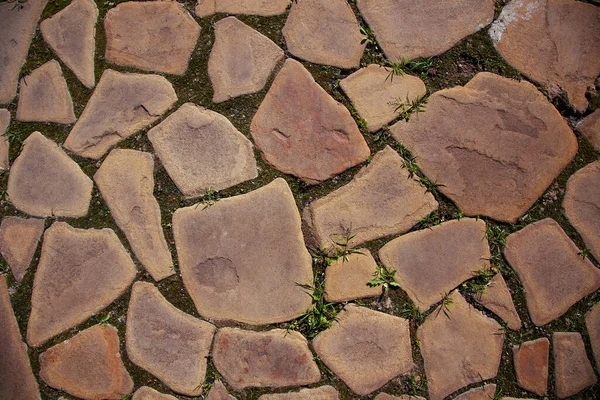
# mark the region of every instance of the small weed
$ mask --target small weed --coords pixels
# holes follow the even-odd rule
[[[408,157],[403,159],[402,163],[403,168],[407,169],[409,173],[409,178],[413,178],[414,176],[418,171],[418,167],[416,163],[417,156],[410,156]]]
[[[384,142],[388,140],[390,137],[390,132],[388,127],[386,127],[375,133],[373,135],[373,141],[374,143],[378,143],[382,141]]]
[[[344,234],[338,235],[333,235],[331,239],[334,245],[330,247],[330,250],[325,252],[332,255],[329,261],[333,261],[337,260],[341,258],[343,262],[348,262],[348,257],[352,254],[364,254],[355,247],[350,246],[350,242],[354,239],[356,235],[351,234],[350,230],[345,230]]]
[[[584,259],[589,259],[591,254],[589,249],[588,248],[584,248],[577,254],[579,255]]]
[[[364,34],[364,38],[361,40],[361,44],[365,44],[370,45],[377,46],[377,41],[375,36],[371,29],[367,27],[361,27],[360,31],[363,36]]]
[[[4,137],[5,136],[7,141],[11,144],[17,143],[22,144],[22,141],[18,134],[11,132],[8,131],[4,133]]]
[[[206,193],[205,195],[201,197],[200,201],[196,204],[196,209],[201,203],[203,206],[203,210],[208,208],[212,206],[217,203],[220,199],[218,192],[213,190],[209,187],[210,188],[206,188]]]
[[[446,317],[450,318],[449,314],[451,313],[450,308],[450,306],[453,302],[452,298],[450,297],[450,293],[444,293],[442,298],[441,303],[437,310],[436,317],[439,316],[440,312],[443,312]]]
[[[17,7],[22,9],[24,6],[22,5],[28,2],[28,0],[6,0],[4,1],[0,1],[0,4],[5,3],[9,3],[7,4],[14,3],[15,3],[11,10],[15,10]]]
[[[132,396],[131,394],[126,394],[128,395],[124,395],[121,399],[122,400],[129,400],[133,397]]]
[[[480,296],[485,292],[491,281],[497,272],[495,268],[493,267],[483,270],[473,271],[473,279],[470,280],[461,285],[476,296]]]
[[[425,320],[425,316],[414,303],[405,303],[400,311],[400,316],[406,319],[413,321],[418,325],[422,324]]]
[[[428,177],[424,176],[419,178],[420,183],[424,185],[426,189],[426,191],[431,193],[431,194],[435,196],[439,196],[440,193],[439,190],[440,187],[445,187],[445,185],[441,184],[440,184],[436,181],[431,181]]]
[[[516,332],[510,329],[506,323],[506,322],[502,321],[501,326],[499,330],[495,335],[503,335],[510,344],[520,347],[525,341],[525,337],[522,330]]]
[[[110,311],[106,316],[101,319],[100,322],[102,325],[107,326],[111,316],[111,315]]]
[[[445,221],[444,217],[441,216],[435,211],[424,217],[417,225],[416,228],[418,230],[428,228],[426,229],[430,229],[434,226],[436,226],[440,224]]]
[[[377,271],[373,274],[374,278],[368,281],[367,285],[371,287],[383,286],[384,290],[384,293],[388,291],[391,288],[395,289],[400,288],[400,285],[393,279],[397,271],[395,270],[388,270],[384,265],[378,264]]]
[[[419,96],[413,99],[409,99],[408,94],[404,101],[398,98],[391,102],[391,105],[395,106],[394,112],[399,114],[399,118],[402,120],[409,121],[412,115],[421,112],[425,111],[425,106],[428,101],[427,95]]]
[[[427,391],[426,380],[419,376],[415,376],[409,375],[404,382],[407,390],[411,395],[415,396],[419,394]]]
[[[389,70],[389,74],[386,78],[386,82],[388,80],[393,81],[394,76],[400,76],[409,73],[417,73],[421,74],[425,72],[430,68],[431,64],[431,60],[430,58],[418,60],[409,60],[403,57],[403,58],[396,62],[387,61],[384,67]]]

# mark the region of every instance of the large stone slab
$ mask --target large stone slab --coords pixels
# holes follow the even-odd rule
[[[339,378],[343,380],[354,393],[364,396],[380,388],[393,378],[399,375],[406,373],[414,367],[413,361],[408,320],[354,305],[347,305],[330,328],[316,336],[312,342],[312,347],[326,366],[332,370]]]
[[[63,222],[56,222],[45,231],[39,264],[35,274],[31,302],[31,312],[28,323],[27,340],[30,346],[39,346],[54,336],[81,323],[110,304],[124,293],[136,275],[136,269],[129,255],[114,232],[109,229],[76,229]]]
[[[504,320],[510,329],[518,331],[522,326],[520,317],[515,307],[508,287],[501,273],[497,273],[492,279],[484,291],[479,293],[475,296],[475,300]]]
[[[526,342],[516,346],[512,346],[513,357],[516,376],[518,385],[522,388],[543,397],[547,393],[549,362],[549,352],[550,344],[548,338],[541,338],[536,340]]]
[[[178,400],[176,397],[169,395],[161,393],[151,388],[146,386],[142,386],[133,394],[132,400]]]
[[[173,229],[183,282],[201,315],[207,318],[219,320],[232,320],[254,325],[276,323],[290,320],[300,315],[310,307],[311,299],[298,284],[313,284],[312,259],[305,247],[300,226],[300,218],[292,193],[284,179],[279,178],[269,184],[250,193],[220,200],[208,208],[199,205],[178,209],[173,215]]]
[[[586,117],[578,123],[576,127],[579,132],[593,145],[596,150],[600,151],[600,109],[594,112]]]
[[[596,362],[596,364],[600,369],[600,303],[597,303],[586,315],[586,325],[592,348]]]
[[[538,326],[544,325],[563,315],[570,307],[587,295],[600,288],[600,271],[588,260],[579,255],[580,251],[555,221],[549,218],[529,225],[519,231],[508,236],[504,253],[507,260],[517,273],[523,285],[527,302],[527,306],[533,323]]]
[[[472,389],[456,397],[454,400],[489,400],[494,398],[496,391],[496,384],[489,384],[482,387]]]
[[[203,17],[211,15],[215,13],[240,14],[267,16],[272,16],[282,14],[286,11],[287,7],[290,3],[290,0],[198,0],[195,9],[195,14],[199,17]]]
[[[232,125],[230,121],[222,115],[191,103],[186,103],[147,133],[156,153],[173,181],[187,199],[204,195],[208,188],[219,191],[257,177],[257,170],[252,143]]]
[[[10,124],[10,112],[6,109],[0,109],[0,175],[9,169],[9,143],[8,138],[4,135],[8,128]]]
[[[39,241],[44,229],[44,220],[40,219],[26,219],[8,216],[3,218],[0,227],[0,253],[10,267],[15,280],[20,283],[22,280],[31,262]]]
[[[552,337],[555,368],[555,374],[556,394],[558,398],[564,398],[569,397],[578,393],[584,389],[597,383],[597,378],[590,362],[587,356],[586,349],[581,334],[577,332],[555,332]]]
[[[177,101],[177,97],[171,84],[163,77],[156,75],[122,73],[108,69],[102,75],[96,88],[79,119],[71,131],[64,144],[65,148],[83,157],[94,159],[99,159],[115,144],[152,124]]]
[[[349,255],[345,258],[341,257],[326,268],[325,273],[325,297],[327,301],[334,302],[341,302],[354,300],[360,298],[366,298],[382,295],[382,286],[372,287],[368,286],[367,282],[372,279],[377,272],[377,263],[371,254],[368,249],[357,249],[357,252]]]
[[[489,73],[479,73],[465,86],[438,91],[429,98],[426,111],[407,122],[402,121],[392,126],[392,135],[416,155],[421,171],[434,182],[441,184],[440,191],[449,197],[467,215],[485,215],[500,221],[513,223],[530,207],[574,157],[578,148],[575,136],[561,115],[533,85],[525,81],[518,82]]]
[[[298,392],[294,392],[278,394],[268,394],[260,396],[258,400],[339,400],[339,394],[337,390],[331,386],[327,385],[312,389],[303,389]]]
[[[314,80],[310,73],[297,61],[288,59],[276,77],[271,87],[251,123],[250,130],[257,147],[261,152],[264,160],[282,172],[294,175],[311,184],[315,184],[330,178],[368,159],[370,151],[355,122],[346,108],[335,100],[322,88]]]
[[[221,381],[216,380],[213,384],[206,399],[207,400],[236,400],[236,398],[230,395],[225,387]]]

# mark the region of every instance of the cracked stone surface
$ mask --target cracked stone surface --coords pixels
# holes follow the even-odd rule
[[[541,338],[531,341],[529,341],[517,346],[512,346],[513,357],[516,376],[518,385],[522,388],[538,395],[543,396],[547,394],[549,361],[549,355],[550,343],[547,338]]]
[[[596,361],[596,365],[600,368],[600,304],[596,304],[586,315],[586,325],[593,351],[594,357]]]
[[[366,283],[373,278],[377,271],[377,263],[371,254],[368,249],[361,248],[355,253],[348,255],[346,261],[343,257],[338,259],[327,267],[325,271],[325,297],[328,302],[341,302],[354,300],[360,298],[365,298],[379,296],[382,292],[382,287],[370,287]]]
[[[280,171],[297,176],[307,183],[314,184],[324,181],[366,160],[370,154],[370,150],[349,111],[340,103],[336,101],[314,80],[312,76],[298,61],[287,59],[251,122],[250,130],[257,148],[261,151],[263,159]]]
[[[584,389],[595,384],[597,379],[589,359],[588,359],[584,343],[581,334],[576,332],[555,332],[552,337],[555,368],[556,394],[558,398],[564,398],[569,397],[578,393]]]
[[[339,394],[337,390],[331,386],[327,385],[316,388],[310,389],[303,389],[298,392],[294,392],[278,394],[268,394],[260,396],[258,400],[339,400]]]
[[[600,151],[600,109],[589,115],[578,123],[576,127],[579,132],[593,145],[596,150]]]
[[[232,125],[230,121],[222,115],[191,103],[186,103],[147,133],[156,153],[173,181],[187,199],[204,195],[208,188],[219,191],[249,180],[256,178],[258,174],[252,143]]]
[[[451,199],[467,215],[484,215],[500,221],[513,223],[531,206],[573,158],[578,149],[576,137],[560,114],[532,84],[524,81],[519,82],[489,73],[479,73],[466,85],[438,91],[431,96],[424,112],[420,113],[408,122],[401,121],[392,127],[392,135],[417,157],[420,169],[432,181],[441,184],[440,191]],[[496,195],[500,189],[502,196]]]
[[[330,328],[322,332],[313,339],[312,347],[325,365],[331,369],[339,378],[343,380],[354,393],[364,396],[380,388],[393,378],[409,371],[414,367],[413,361],[408,320],[354,305],[348,305],[337,317]]]
[[[484,291],[475,296],[475,300],[501,318],[508,325],[509,329],[517,331],[521,329],[521,320],[515,307],[508,287],[501,273],[497,273],[490,282]]]
[[[5,109],[0,109],[0,175],[9,170],[9,147],[10,147],[8,139],[4,134],[7,131],[10,124],[10,120],[11,116],[9,111]]]
[[[161,393],[151,388],[146,386],[142,386],[133,394],[132,400],[178,400],[176,397],[169,395]]]
[[[198,0],[194,10],[197,17],[205,17],[217,13],[254,15],[263,16],[273,16],[282,14],[286,11],[287,7],[290,3],[290,0]]]
[[[236,398],[230,395],[225,387],[221,381],[216,380],[211,388],[206,400],[236,400]]]
[[[600,271],[588,259],[584,259],[579,255],[580,251],[565,233],[557,222],[548,218],[527,226],[521,230],[508,236],[504,253],[507,260],[517,273],[523,285],[529,312],[533,323],[538,326],[544,325],[563,315],[570,307],[589,294],[600,288]]]
[[[64,143],[64,147],[80,156],[93,159],[99,159],[114,145],[152,124],[178,100],[171,83],[162,76],[145,74],[121,73],[107,68],[102,75],[95,90],[87,104],[83,112]]]
[[[482,387],[472,389],[456,397],[454,400],[489,400],[494,398],[496,391],[496,384],[489,384]]]
[[[7,216],[2,219],[0,226],[0,253],[10,267],[15,280],[20,284],[30,265],[39,241],[44,229],[44,220],[32,218],[28,219]]]

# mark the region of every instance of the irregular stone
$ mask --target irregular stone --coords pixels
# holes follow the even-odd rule
[[[597,303],[586,315],[586,325],[592,348],[596,362],[596,364],[600,369],[600,303]]]
[[[230,396],[222,382],[217,380],[213,384],[207,397],[206,400],[236,400],[234,396]]]
[[[211,15],[215,13],[242,14],[264,16],[272,16],[282,14],[285,12],[291,0],[198,0],[195,9],[195,14],[199,17],[203,17]]]
[[[359,67],[361,58],[366,45],[363,41],[364,36],[360,33],[361,28],[352,9],[346,0],[303,0],[293,2],[285,25],[282,30],[289,52],[297,57],[310,62],[334,66],[347,69]]]
[[[349,301],[360,298],[372,297],[381,295],[382,291],[382,287],[370,287],[366,283],[373,278],[377,271],[377,264],[368,249],[358,249],[356,253],[348,255],[346,260],[341,257],[326,268],[325,273],[325,297],[328,302],[342,302]]]
[[[219,103],[241,95],[255,93],[263,89],[274,68],[284,57],[284,52],[271,40],[234,17],[227,17],[215,23],[215,40],[208,61],[208,74],[213,86],[213,103]]]
[[[454,400],[489,400],[494,399],[495,394],[496,390],[496,384],[489,384],[482,387],[472,389],[456,397]]]
[[[576,332],[556,332],[552,335],[555,370],[556,394],[558,398],[565,398],[574,395],[587,388],[597,383],[597,379],[591,364],[587,356],[585,346],[580,333]]]
[[[300,219],[292,193],[284,179],[278,178],[266,186],[246,194],[219,200],[216,204],[206,208],[198,205],[179,209],[173,214],[173,229],[183,282],[200,314],[206,318],[220,320],[232,320],[255,325],[283,322],[296,318],[310,307],[311,299],[297,283],[313,285],[312,259],[305,247],[300,226]]]
[[[600,108],[579,122],[576,127],[579,132],[593,145],[596,150],[600,151]]]
[[[180,75],[184,75],[188,67],[189,60],[194,49],[200,33],[200,27],[182,5],[174,1],[159,1],[147,2],[132,1],[119,4],[107,12],[104,22],[107,43],[105,55],[106,61],[119,65],[137,68],[144,70]]]
[[[305,385],[316,383],[320,380],[320,372],[309,349],[306,339],[299,332],[278,329],[262,332],[247,331],[235,328],[222,328],[216,333],[212,353],[214,364],[218,371],[235,390],[240,391],[248,387],[267,387],[276,388]]]
[[[348,247],[354,247],[362,243],[382,237],[403,233],[410,229],[419,221],[437,208],[438,204],[434,197],[419,183],[410,177],[409,172],[404,168],[402,158],[388,146],[383,150],[377,153],[369,164],[358,172],[350,183],[325,196],[310,203],[303,211],[303,219],[305,235],[309,245],[327,250],[348,238]]]
[[[126,346],[129,359],[135,364],[153,374],[174,391],[189,396],[198,396],[202,391],[202,384],[205,380],[207,360],[214,333],[216,329],[213,325],[183,312],[170,304],[152,284],[143,282],[136,282],[133,287],[127,315],[126,338]]]
[[[316,388],[310,389],[303,389],[298,392],[278,394],[268,394],[260,396],[258,400],[339,400],[339,394],[337,390],[331,386],[327,385]]]
[[[376,400],[426,400],[426,399],[420,396],[403,395],[399,396],[394,396],[384,393],[380,393],[373,399]]]
[[[40,219],[26,219],[8,216],[3,218],[0,227],[0,253],[10,267],[15,280],[20,284],[31,262],[39,241],[44,229],[44,220]]]
[[[510,329],[517,331],[521,329],[521,320],[515,307],[508,287],[501,273],[497,273],[490,282],[484,291],[479,293],[475,298],[475,300],[504,320]]]
[[[125,234],[137,258],[156,281],[163,279],[175,273],[171,256],[161,225],[161,214],[159,205],[153,195],[154,187],[154,160],[152,154],[128,149],[114,149],[106,158],[94,176],[95,181],[117,224]]]
[[[187,199],[204,195],[208,188],[219,191],[257,177],[257,170],[252,143],[234,127],[228,119],[218,113],[190,103],[186,103],[147,133],[156,153],[173,181]]]
[[[410,339],[409,324],[407,320],[365,308],[349,304],[337,317],[331,328],[322,332],[313,339],[312,344],[313,348],[324,364],[346,383],[351,390],[359,395],[364,396],[380,388],[393,378],[414,368]]]
[[[357,5],[363,17],[376,36],[378,42],[389,60],[394,61],[439,55],[452,47],[466,36],[476,32],[492,22],[494,14],[494,0],[455,0],[450,2],[434,0],[416,1],[410,0],[358,0]]]
[[[450,198],[466,215],[484,215],[500,221],[513,223],[530,207],[574,157],[578,148],[576,137],[560,114],[533,85],[525,81],[518,82],[489,73],[479,73],[465,86],[438,91],[429,98],[426,111],[407,122],[401,121],[392,127],[392,135],[417,157],[420,169],[431,181],[441,183],[440,191]]]
[[[91,0],[73,0],[69,5],[51,17],[41,22],[40,29],[44,39],[59,57],[84,85],[88,90],[95,86],[94,60],[95,54],[95,28],[99,13],[95,2]]]
[[[45,137],[39,132],[32,132],[23,143],[22,151],[13,163],[8,181],[7,192],[13,205],[18,209],[30,215],[41,217],[82,217],[87,215],[93,185],[92,181],[70,157],[53,141]]]
[[[79,324],[106,307],[123,294],[135,277],[136,270],[132,260],[114,232],[110,229],[76,229],[63,222],[56,222],[45,231],[39,263],[35,274],[31,302],[31,311],[27,331],[27,343],[35,348],[54,336]]]
[[[415,304],[421,311],[425,311],[462,283],[474,276],[475,272],[490,268],[490,252],[486,236],[486,225],[483,220],[465,218],[458,220],[452,220],[430,228],[409,233],[393,240],[380,249],[379,254],[380,260],[388,269],[397,271],[394,278]]]
[[[50,386],[83,399],[119,399],[132,392],[134,384],[121,359],[117,329],[109,325],[96,325],[82,331],[70,339],[65,341],[50,348],[40,355],[40,378]]]
[[[178,400],[176,397],[169,395],[161,393],[147,386],[143,386],[138,389],[133,395],[132,400]]]
[[[600,73],[600,42],[588,39],[595,36],[600,29],[600,9],[593,5],[571,0],[513,0],[504,7],[499,17],[490,28],[489,33],[495,47],[508,62],[529,78],[547,87],[554,94],[558,94],[562,90],[566,91],[569,100],[579,112],[586,111],[588,102],[585,96],[587,89],[594,86],[594,82]]]
[[[412,101],[426,94],[426,88],[424,83],[420,78],[406,74],[396,76],[390,75],[391,71],[377,64],[372,64],[357,71],[346,78],[340,81],[340,86],[349,98],[359,115],[367,124],[367,129],[371,132],[377,131],[398,117],[400,113],[397,109],[397,102],[402,102]]]
[[[371,153],[355,122],[346,108],[335,100],[315,82],[311,74],[299,62],[287,58],[251,123],[250,130],[257,147],[261,152],[264,160],[282,172],[294,175],[311,184],[315,184],[330,178],[366,160]]]
[[[517,273],[523,285],[529,312],[533,323],[538,326],[544,325],[563,315],[569,308],[584,297],[600,288],[600,271],[588,260],[579,255],[579,249],[568,237],[557,222],[548,218],[529,225],[519,231],[508,236],[504,253],[507,260]]]
[[[85,109],[64,143],[65,148],[83,157],[94,159],[99,159],[115,144],[152,124],[175,103],[177,97],[171,84],[163,77],[156,75],[122,73],[108,69],[103,73],[95,90],[87,104]]]
[[[548,375],[549,351],[550,342],[545,338],[541,338],[536,340],[526,342],[518,346],[512,346],[513,357],[517,382],[520,387],[524,389],[542,396],[547,395]]]
[[[20,82],[20,90],[16,118],[19,121],[30,122],[52,122],[64,124],[71,124],[75,122],[76,118],[73,109],[73,102],[60,66],[56,60],[51,60],[41,66],[33,71],[27,76],[22,78]]]
[[[0,175],[9,169],[9,143],[8,138],[4,135],[8,128],[10,124],[10,112],[5,109],[0,109]]]
[[[427,377],[430,400],[440,400],[459,389],[471,384],[494,378],[497,374],[501,357],[504,338],[499,324],[494,320],[485,316],[467,303],[458,291],[453,291],[449,298],[451,302],[443,313],[436,311],[430,315],[417,331]]]

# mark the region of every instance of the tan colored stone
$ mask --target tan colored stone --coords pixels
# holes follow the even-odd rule
[[[10,112],[5,109],[0,109],[0,175],[9,169],[9,147],[10,147],[8,139],[4,134],[7,131],[10,124]]]
[[[214,364],[218,371],[235,390],[240,391],[249,387],[267,387],[276,388],[305,385],[316,383],[320,380],[320,372],[309,349],[306,339],[297,332],[278,329],[262,332],[247,331],[235,328],[222,328],[216,333],[212,353]]]
[[[99,13],[95,2],[91,0],[73,0],[69,5],[51,17],[41,22],[40,29],[44,39],[60,58],[85,86],[90,89],[95,86],[94,57],[95,53],[95,28]]]
[[[132,392],[134,384],[121,359],[117,329],[112,326],[96,325],[79,333],[72,338],[50,348],[40,355],[40,378],[50,386],[66,392],[74,396],[84,399],[119,399]]]
[[[517,331],[521,329],[521,320],[515,307],[508,287],[501,273],[497,273],[490,282],[483,292],[480,292],[475,298],[475,300],[504,320],[510,329]]]
[[[347,305],[344,310],[338,315],[332,326],[315,337],[312,342],[312,347],[326,366],[332,370],[339,378],[343,380],[354,393],[364,396],[380,388],[393,378],[401,374],[406,373],[414,367],[410,339],[409,324],[407,320],[365,308],[352,305]]]
[[[594,112],[583,119],[578,123],[576,127],[579,132],[593,145],[596,150],[600,151],[600,108]]]
[[[230,395],[225,387],[222,382],[217,380],[213,384],[207,397],[206,400],[236,400],[236,398]]]
[[[370,287],[366,283],[373,278],[377,271],[377,264],[368,249],[357,249],[357,253],[350,254],[345,259],[341,257],[326,268],[325,273],[325,297],[327,301],[334,302],[340,302],[349,301],[360,298],[372,297],[381,295],[382,291],[382,287]]]
[[[592,307],[592,308],[586,315],[586,325],[592,348],[596,362],[596,364],[600,369],[600,303],[598,303]]]
[[[125,292],[135,277],[136,270],[132,260],[114,232],[109,229],[76,229],[63,222],[56,222],[45,231],[39,263],[35,274],[31,302],[31,312],[28,323],[27,334],[27,343],[36,348],[54,336],[83,322],[91,316],[105,308]]]
[[[330,178],[366,160],[371,153],[355,122],[346,108],[335,100],[320,86],[315,82],[311,74],[298,61],[287,59],[254,117],[250,126],[250,130],[257,147],[261,152],[264,160],[282,172],[294,175],[311,184],[315,184]]]
[[[399,116],[400,111],[396,110],[398,102],[412,101],[426,94],[426,86],[420,78],[406,74],[396,76],[392,75],[390,70],[376,64],[372,64],[357,71],[346,78],[340,81],[340,86],[349,98],[360,116],[367,124],[367,129],[371,132],[375,132]]]
[[[398,396],[394,396],[384,393],[380,393],[373,399],[376,400],[426,400],[426,399],[420,396],[402,395]]]
[[[153,195],[154,187],[154,160],[152,154],[128,149],[114,149],[106,158],[94,176],[95,181],[117,224],[125,234],[137,258],[156,281],[163,279],[174,274],[173,261],[161,225],[161,214],[159,205]]]
[[[142,74],[122,73],[108,69],[103,74],[85,109],[64,143],[65,148],[83,157],[94,159],[99,159],[115,144],[152,124],[177,101],[177,97],[171,84],[163,76]]]
[[[406,234],[387,243],[379,252],[379,256],[382,262],[388,269],[397,271],[394,278],[415,304],[421,311],[425,311],[462,283],[474,276],[475,272],[490,268],[489,260],[490,252],[486,236],[486,223],[482,220],[464,218],[460,220],[452,220],[430,228]]]
[[[544,325],[563,315],[569,308],[584,297],[600,288],[600,271],[588,260],[581,257],[578,248],[568,237],[557,222],[549,218],[529,225],[521,230],[508,236],[504,253],[507,260],[517,273],[523,285],[530,315],[534,324],[538,326]]]
[[[327,385],[316,388],[310,389],[303,389],[298,392],[294,392],[278,394],[268,394],[260,396],[258,400],[339,400],[339,394],[337,390],[331,386]]]
[[[87,215],[93,184],[91,180],[71,158],[53,141],[45,137],[39,132],[32,132],[23,143],[23,148],[20,154],[13,163],[8,181],[7,192],[13,205],[18,209],[33,216],[44,217],[54,216],[59,217],[82,217]]]
[[[173,181],[187,199],[204,195],[208,188],[219,191],[257,177],[257,170],[252,143],[233,126],[229,120],[222,115],[191,103],[186,103],[147,133],[156,153]]]
[[[132,400],[178,400],[176,397],[169,395],[161,393],[147,386],[143,386],[138,389],[133,395]]]
[[[560,114],[533,85],[525,81],[518,82],[489,73],[479,73],[465,86],[438,91],[431,96],[424,112],[418,114],[408,122],[401,121],[392,127],[392,135],[416,156],[421,171],[434,182],[441,184],[440,191],[451,199],[467,215],[484,215],[500,221],[513,223],[531,206],[573,158],[578,149],[576,137]]]
[[[0,225],[0,253],[10,267],[15,280],[20,283],[22,280],[31,262],[39,241],[44,229],[44,220],[40,219],[26,219],[15,217],[4,217]]]
[[[199,17],[203,17],[211,15],[215,13],[240,14],[267,16],[271,16],[283,14],[286,10],[291,1],[289,0],[198,0],[195,9],[195,14]]]
[[[496,390],[496,384],[489,384],[482,387],[472,389],[456,397],[454,400],[490,400],[494,399],[495,394]]]
[[[549,349],[550,344],[547,338],[541,338],[536,340],[526,342],[518,346],[512,346],[513,357],[517,382],[520,387],[541,396],[547,395],[548,377]]]
[[[311,203],[303,210],[304,231],[309,245],[327,250],[335,246],[336,242],[344,242],[346,236],[351,237],[347,246],[354,247],[365,242],[390,235],[403,233],[409,230],[419,221],[437,208],[438,204],[431,193],[427,192],[423,186],[410,176],[399,155],[388,146],[374,156],[371,162],[357,173],[351,182],[326,196]]]
[[[560,399],[572,396],[593,385],[598,381],[591,364],[587,356],[585,346],[580,333],[574,332],[555,332],[552,337],[555,368],[556,394]]]

